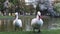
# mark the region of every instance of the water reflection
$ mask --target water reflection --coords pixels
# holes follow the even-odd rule
[[[0,20],[0,31],[9,31],[13,29],[12,26],[13,28],[12,22],[13,24],[13,20],[7,19],[9,20],[5,19],[2,19],[4,20]]]
[[[15,19],[0,19],[0,31],[16,31],[14,30],[13,21]],[[44,20],[43,18],[44,24],[42,28],[43,29],[50,29],[54,27],[56,27],[54,28],[58,27],[58,26],[54,24],[59,24],[60,22],[60,18],[45,18]],[[25,17],[24,18],[22,17],[21,19],[23,23],[23,30],[27,31],[25,30],[31,30],[31,24],[30,26],[31,20],[33,18]],[[52,25],[53,24],[55,25]],[[60,26],[59,25],[59,27],[60,27]]]

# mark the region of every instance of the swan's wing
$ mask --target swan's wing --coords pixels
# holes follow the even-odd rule
[[[20,19],[17,21],[19,22],[19,26],[22,27],[22,20]]]
[[[36,24],[36,18],[34,18],[35,19],[32,19],[31,24],[32,26],[35,22]]]
[[[39,20],[41,27],[43,24],[43,20],[41,18],[40,21]]]

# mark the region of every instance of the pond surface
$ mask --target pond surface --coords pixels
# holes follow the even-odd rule
[[[50,18],[43,18],[44,23],[42,29],[60,29],[60,18],[52,18],[48,17]],[[14,18],[9,18],[11,19],[5,18],[7,19],[0,19],[0,31],[14,31],[14,29],[13,22]],[[35,17],[27,16],[23,17],[25,16],[21,16],[20,19],[22,20],[23,24],[23,30],[31,30],[31,25],[30,25],[32,18],[36,17],[34,16]]]

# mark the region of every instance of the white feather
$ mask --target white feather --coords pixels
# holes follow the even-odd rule
[[[42,16],[41,15],[41,13],[39,12],[37,12],[37,17],[32,19],[31,24],[32,25],[38,24],[39,25],[42,27],[43,23],[43,20],[40,18],[39,20],[38,15]]]
[[[18,25],[20,27],[22,27],[22,23],[21,19],[18,19],[18,13],[15,13],[16,17],[14,21],[13,22],[14,27],[16,25]]]

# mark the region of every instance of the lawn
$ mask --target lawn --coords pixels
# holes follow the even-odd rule
[[[42,30],[44,31],[40,31],[42,32],[40,33],[29,31],[25,31],[13,32],[0,32],[0,34],[60,34],[60,30]]]

